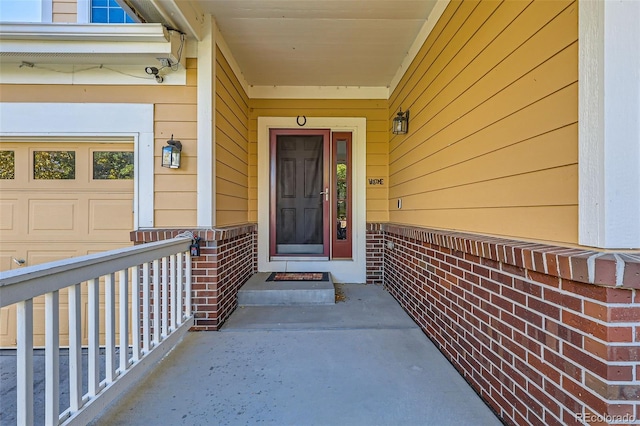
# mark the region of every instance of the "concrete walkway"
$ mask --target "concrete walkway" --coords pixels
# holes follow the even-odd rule
[[[189,333],[178,347],[164,359],[153,375],[119,400],[93,424],[102,425],[229,425],[263,424],[284,425],[497,425],[501,423],[387,292],[380,287],[371,285],[340,285],[347,300],[330,306],[302,307],[243,307],[235,311],[221,332]]]

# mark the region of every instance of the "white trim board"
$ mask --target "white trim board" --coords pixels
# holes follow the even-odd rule
[[[611,249],[640,248],[640,26],[640,1],[580,1],[579,17],[579,241],[580,245]]]
[[[121,137],[134,139],[134,229],[153,227],[154,207],[154,104],[93,104],[71,103],[0,103],[0,137],[68,137],[77,138],[82,136],[91,138],[102,137]]]
[[[390,94],[388,87],[365,87],[343,86],[249,86],[247,93],[251,99],[380,99],[387,100]]]
[[[276,128],[298,128],[295,117],[258,117],[258,254],[258,272],[286,271],[291,272],[302,272],[306,271],[331,272],[335,282],[354,283],[366,283],[366,118],[349,118],[309,117],[304,128],[323,129],[352,132],[353,165],[352,169],[353,189],[353,260],[293,261],[269,261],[269,210],[270,206],[269,193],[269,130]]]
[[[202,38],[198,43],[197,80],[197,184],[197,227],[215,227],[216,216],[215,195],[216,191],[215,138],[215,121],[216,99],[215,93],[216,69],[215,47],[217,30],[215,20],[209,14],[202,28]]]

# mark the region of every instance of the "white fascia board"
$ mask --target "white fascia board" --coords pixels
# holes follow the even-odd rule
[[[19,62],[23,60],[33,60],[29,55],[45,55],[36,62],[53,63],[59,60],[66,63],[63,57],[47,57],[47,55],[86,55],[87,61],[83,62],[81,58],[75,58],[75,63],[93,63],[89,60],[92,56],[108,54],[122,55],[133,54],[149,54],[169,57],[177,51],[180,45],[180,38],[178,34],[170,33],[160,24],[124,24],[120,25],[80,24],[59,25],[55,24],[0,24],[0,53],[3,57],[3,62]],[[117,58],[114,59],[108,63],[117,63]],[[27,58],[20,57],[25,54]]]
[[[105,54],[148,54],[171,55],[172,51],[170,43],[155,44],[142,42],[125,43],[119,42],[89,42],[77,40],[79,41],[31,41],[27,43],[21,42],[4,42],[0,44],[0,53],[5,54],[60,54],[87,55],[94,54],[98,55]]]
[[[186,42],[177,31],[168,31],[160,24],[105,24],[72,24],[68,25],[46,24],[10,24],[0,26],[0,57],[4,64],[27,62],[39,64],[136,64],[144,66],[153,65],[156,59],[167,58],[184,66],[186,60],[185,47]]]
[[[382,99],[387,100],[389,96],[389,89],[385,87],[335,86],[249,86],[248,94],[250,98],[255,99]]]
[[[4,45],[7,40],[17,40],[24,41],[28,40],[55,41],[86,41],[131,42],[137,41],[163,43],[170,41],[169,32],[160,24],[153,23],[149,24],[66,24],[62,25],[53,23],[1,23],[0,28],[0,45]]]

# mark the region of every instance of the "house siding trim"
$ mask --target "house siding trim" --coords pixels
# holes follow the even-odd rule
[[[637,366],[640,341],[638,326],[640,319],[640,258],[639,254],[605,253],[387,223],[368,223],[368,234],[379,243],[368,254],[368,260],[373,260],[382,245],[382,273],[384,285],[463,376],[507,424],[579,425],[597,418],[638,419],[640,388]]]
[[[215,95],[216,67],[215,57],[216,51],[216,22],[209,14],[203,25],[203,35],[202,40],[198,42],[197,81],[197,211],[197,226],[202,227],[215,227],[216,213],[215,199],[216,187],[215,128],[216,122],[216,93]]]
[[[604,1],[600,2],[579,1],[579,156],[579,241],[581,245],[604,248],[640,248],[640,147],[638,143],[640,136],[640,38],[640,29],[637,24],[640,19],[640,3],[632,1],[622,2]]]

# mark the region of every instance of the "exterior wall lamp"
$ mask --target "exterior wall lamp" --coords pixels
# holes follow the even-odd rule
[[[397,115],[393,120],[393,125],[392,130],[393,134],[398,134],[396,135],[405,134],[408,132],[409,114],[409,110],[402,112],[401,108]]]
[[[162,148],[162,167],[173,168],[179,168],[180,166],[182,146],[181,142],[173,139],[173,134],[170,140],[166,141],[168,145]]]

